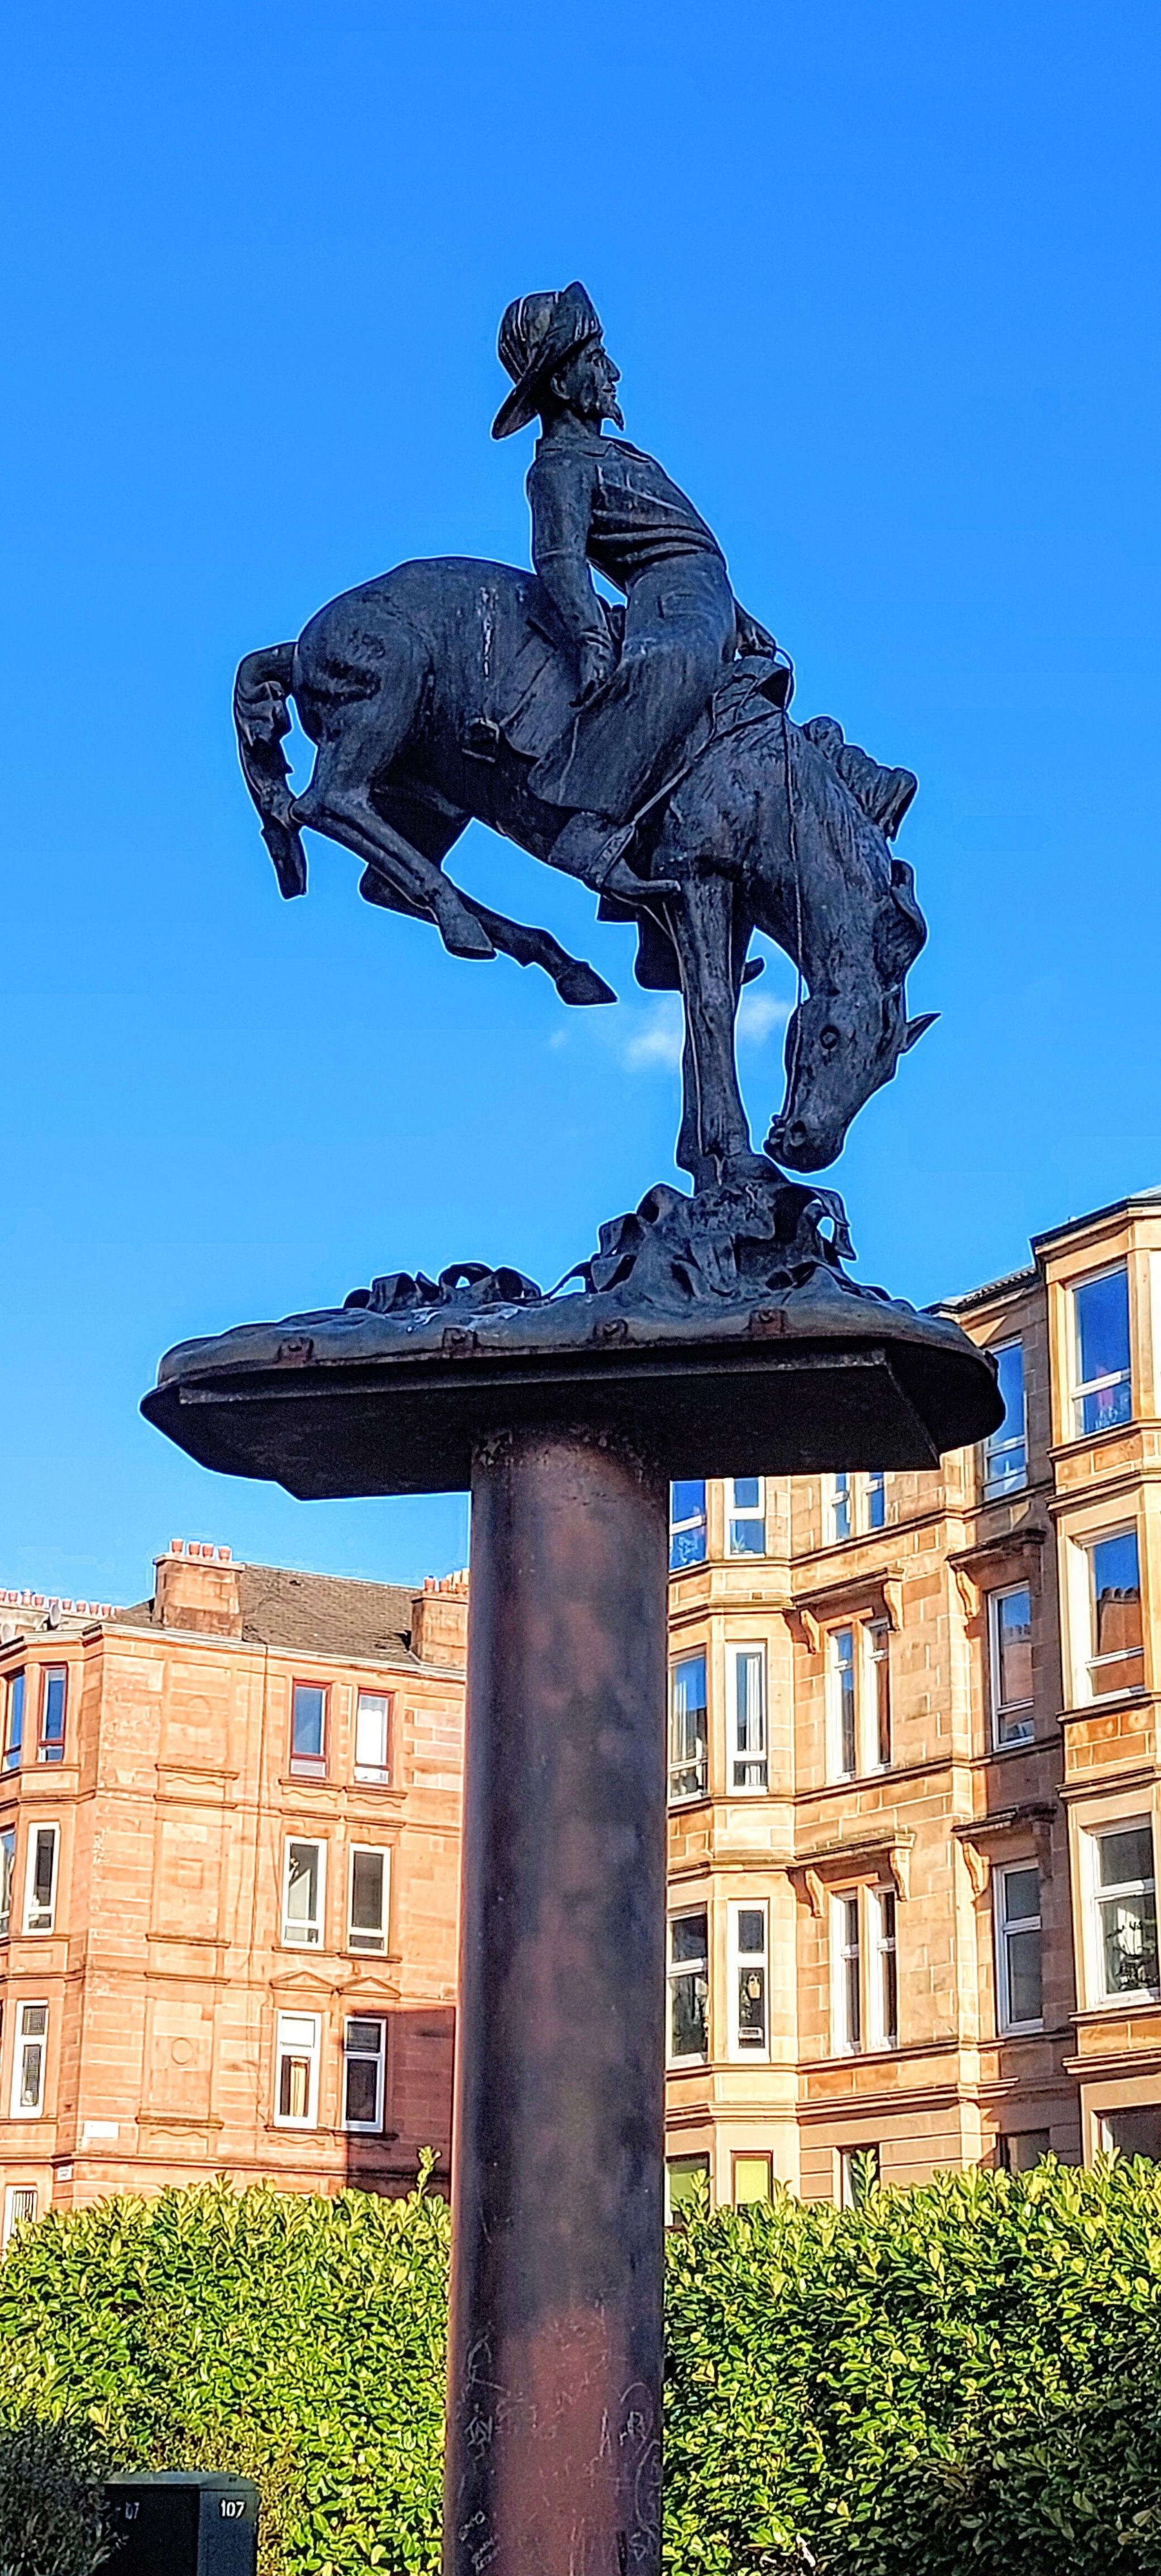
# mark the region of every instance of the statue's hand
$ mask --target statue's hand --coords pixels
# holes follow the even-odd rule
[[[740,656],[753,655],[773,657],[778,650],[775,639],[762,623],[736,602],[735,606],[736,614],[737,649]]]
[[[599,690],[611,676],[616,664],[616,654],[611,640],[607,636],[593,635],[584,638],[579,647],[580,694],[582,702]]]

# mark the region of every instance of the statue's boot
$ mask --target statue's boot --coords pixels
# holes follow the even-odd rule
[[[572,813],[548,854],[548,863],[581,879],[601,895],[609,895],[629,904],[639,904],[643,898],[675,895],[679,890],[676,880],[644,879],[629,866],[622,855],[634,837],[635,824],[612,825],[608,816],[587,809]]]

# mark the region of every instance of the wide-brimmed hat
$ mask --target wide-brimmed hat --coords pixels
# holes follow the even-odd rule
[[[576,349],[601,334],[601,323],[589,295],[578,280],[561,290],[536,292],[514,300],[503,315],[498,338],[498,358],[514,381],[514,388],[502,404],[492,425],[492,436],[498,440],[529,424],[539,408],[537,395],[544,381]]]

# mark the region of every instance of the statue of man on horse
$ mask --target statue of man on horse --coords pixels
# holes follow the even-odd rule
[[[500,438],[540,417],[541,431],[529,477],[533,570],[459,557],[405,563],[328,603],[294,641],[248,653],[237,672],[234,705],[241,762],[284,897],[306,892],[305,826],[348,848],[364,862],[359,892],[372,904],[436,923],[451,954],[540,965],[570,1005],[614,1002],[609,984],[547,931],[500,915],[452,883],[443,861],[473,817],[598,892],[600,917],[637,923],[639,982],[682,994],[686,1031],[679,1161],[700,1187],[774,1169],[753,1152],[736,1070],[734,1032],[740,988],[763,964],[748,952],[755,929],[782,946],[799,973],[799,1002],[787,1020],[785,1096],[765,1146],[796,1171],[815,1171],[838,1156],[850,1120],[929,1022],[906,1016],[905,977],[927,934],[908,866],[889,849],[917,782],[846,742],[834,719],[789,720],[790,670],[764,627],[738,605],[711,529],[655,460],[604,429],[622,426],[613,367],[589,295],[577,284],[516,300],[503,316],[498,351],[513,384],[493,427]],[[317,751],[309,785],[294,793],[283,748],[291,706]],[[625,595],[623,608],[597,593],[594,570]]]

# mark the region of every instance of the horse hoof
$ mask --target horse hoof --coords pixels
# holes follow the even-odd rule
[[[585,1006],[616,1003],[618,996],[588,964],[578,962],[571,965],[555,978],[557,992],[564,1003],[574,1006]]]
[[[496,956],[496,949],[482,925],[465,916],[462,922],[440,923],[441,936],[448,953],[458,957],[471,960],[490,960]]]

